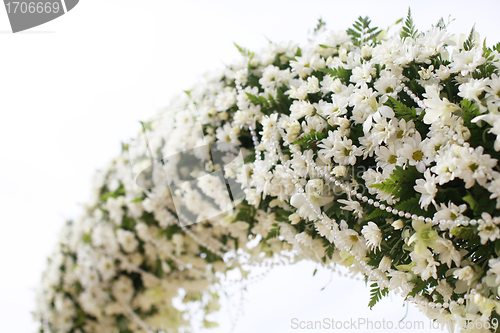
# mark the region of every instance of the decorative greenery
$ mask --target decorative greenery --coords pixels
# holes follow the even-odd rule
[[[433,320],[465,328],[463,323],[489,322],[491,330],[497,329],[500,310],[500,227],[500,137],[500,44],[488,48],[473,28],[463,44],[447,32],[443,18],[428,31],[417,31],[410,10],[399,32],[390,37],[361,16],[348,31],[328,32],[320,19],[311,45],[301,48],[291,43],[271,44],[259,53],[237,46],[243,60],[209,76],[177,100],[169,114],[144,123],[144,130],[137,140],[123,145],[123,152],[95,177],[94,194],[81,218],[67,224],[44,275],[36,315],[41,324],[40,332],[187,332],[196,327],[214,327],[207,315],[219,309],[218,298],[230,286],[225,277],[228,271],[238,272],[243,284],[251,281],[252,267],[310,259],[326,267],[341,265],[354,273],[364,274],[371,288],[369,308],[393,290],[414,303]],[[148,139],[146,144],[137,143],[145,135]],[[158,164],[150,165],[154,156]]]

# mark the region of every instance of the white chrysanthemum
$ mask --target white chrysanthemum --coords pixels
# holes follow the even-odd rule
[[[128,253],[131,253],[136,250],[136,249],[139,244],[139,243],[135,237],[134,233],[130,231],[122,229],[118,229],[116,233],[117,237],[117,239],[123,250]]]
[[[492,219],[491,215],[487,213],[483,213],[482,218],[485,222],[481,223],[478,227],[479,235],[481,239],[481,244],[485,245],[488,241],[493,242],[495,241],[495,240],[500,238],[500,230],[497,225]]]
[[[119,301],[127,303],[132,299],[134,292],[134,288],[133,283],[131,279],[123,275],[119,275],[121,276],[112,284],[112,292],[114,297]]]
[[[435,202],[434,199],[438,191],[436,185],[437,181],[435,175],[431,175],[430,171],[427,169],[424,175],[425,179],[420,179],[416,180],[416,184],[414,187],[415,191],[419,192],[421,195],[419,202],[420,206],[425,210],[431,202]]]
[[[450,73],[459,73],[464,76],[474,71],[478,66],[483,64],[486,60],[482,55],[483,52],[481,48],[475,47],[468,51],[462,51],[454,56],[450,65]]]
[[[366,240],[367,240],[367,245],[369,249],[375,252],[377,248],[380,252],[380,247],[382,239],[382,234],[380,230],[377,225],[373,222],[369,221],[367,225],[363,227],[361,232]]]

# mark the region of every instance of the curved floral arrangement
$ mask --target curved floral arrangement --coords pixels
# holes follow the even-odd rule
[[[480,320],[484,331],[497,329],[500,309],[500,228],[500,171],[498,164],[500,145],[500,43],[492,48],[480,44],[474,28],[465,39],[448,34],[443,20],[424,33],[416,30],[409,14],[399,33],[387,38],[387,32],[371,27],[368,18],[361,18],[347,31],[327,32],[320,21],[310,44],[301,48],[292,43],[272,44],[256,55],[240,47],[242,60],[206,78],[169,108],[184,111],[145,125],[150,134],[147,147],[124,145],[123,153],[96,175],[93,198],[86,206],[86,214],[64,228],[61,240],[49,262],[38,297],[37,319],[41,321],[41,332],[130,332],[189,331],[191,327],[216,325],[206,318],[219,309],[218,292],[231,282],[225,277],[228,271],[239,272],[238,282],[245,284],[253,278],[249,268],[309,259],[327,266],[342,265],[364,276],[372,288],[370,307],[392,290],[413,303],[431,319],[458,324],[461,328]],[[131,156],[171,156],[203,144],[212,143],[210,151],[192,153],[206,162],[201,170],[186,170],[175,157],[158,172],[152,170],[142,186],[131,172],[131,159],[144,162],[132,164],[142,170],[155,164]],[[245,160],[225,167],[209,161],[216,143],[229,143],[240,148]],[[235,209],[223,194],[228,192],[211,173],[222,169],[228,180],[240,185],[243,195]],[[165,177],[172,179],[186,173],[192,177],[189,183],[165,186]],[[182,215],[176,204],[176,196],[186,202]],[[199,223],[182,223],[183,214]],[[202,143],[195,123],[202,123]]]

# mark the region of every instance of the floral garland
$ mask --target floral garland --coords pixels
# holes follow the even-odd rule
[[[241,61],[211,75],[173,103],[169,110],[183,110],[144,125],[150,138],[146,146],[124,145],[122,154],[95,176],[93,198],[86,206],[86,214],[65,227],[44,276],[38,296],[37,318],[41,323],[40,332],[134,332],[187,331],[196,326],[214,327],[208,316],[219,309],[218,294],[233,283],[244,284],[258,278],[249,273],[252,266],[268,267],[308,258],[329,267],[342,264],[354,273],[361,273],[372,287],[370,308],[391,290],[412,302],[431,319],[467,327],[467,323],[481,320],[486,328],[497,329],[500,310],[500,181],[498,164],[500,145],[500,43],[491,48],[481,44],[474,28],[464,41],[448,33],[443,19],[425,33],[415,29],[410,12],[400,32],[387,38],[387,31],[372,27],[369,19],[360,17],[348,31],[328,32],[320,20],[310,44],[302,48],[292,43],[271,44],[257,55],[239,46]],[[190,165],[188,185],[165,184],[165,179],[186,176],[179,159],[162,159],[161,173],[151,169],[147,186],[130,173],[130,165],[140,171],[156,164],[143,156],[172,156],[201,145],[200,138],[211,147],[210,153],[195,149],[192,153],[206,162],[199,171]],[[218,148],[226,162],[233,148],[213,145],[228,144],[240,148],[245,160],[222,167],[209,161]],[[209,174],[222,169],[229,185],[240,185],[242,197],[223,197],[228,190]],[[240,278],[230,282],[226,277],[227,271],[240,272]],[[179,198],[188,203],[180,210]]]

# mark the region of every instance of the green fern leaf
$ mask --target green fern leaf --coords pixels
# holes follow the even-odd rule
[[[400,31],[400,36],[403,40],[409,37],[415,39],[418,35],[418,31],[415,27],[411,14],[411,10],[412,9],[408,8],[408,14],[401,32]]]
[[[467,51],[471,50],[474,46],[476,41],[475,40],[475,24],[472,28],[466,41],[465,40],[463,44],[463,48],[466,52]]]
[[[370,292],[370,299],[369,306],[371,310],[382,298],[382,297],[387,295],[388,294],[388,290],[387,288],[381,289],[380,288],[377,283],[372,283],[370,287],[372,288]]]

